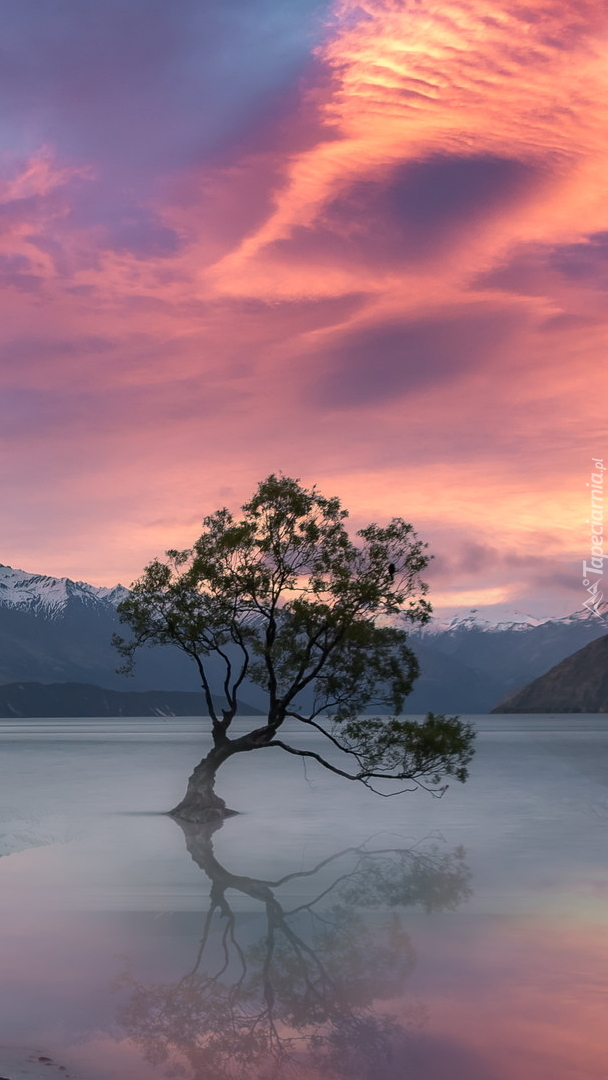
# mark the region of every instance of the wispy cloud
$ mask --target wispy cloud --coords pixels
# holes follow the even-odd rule
[[[551,589],[533,562],[534,537],[550,532],[560,567],[578,558],[579,491],[589,452],[602,453],[608,215],[608,72],[604,63],[607,5],[583,0],[543,0],[531,6],[517,0],[338,0],[333,4],[294,0],[279,10],[269,0],[223,5],[136,3],[82,4],[72,18],[53,0],[37,22],[28,3],[7,4],[6,40],[12,51],[0,78],[9,105],[0,183],[0,287],[4,298],[1,377],[7,412],[1,438],[13,457],[4,475],[12,494],[4,560],[104,581],[132,577],[159,547],[187,540],[191,523],[231,492],[236,506],[263,473],[280,468],[343,495],[357,518],[404,513],[436,544],[507,545],[529,562],[495,565],[478,577],[479,604],[488,603],[492,588],[534,598]],[[145,522],[182,522],[171,536]],[[469,602],[475,590],[475,574],[460,589]],[[439,598],[453,587],[442,577]]]

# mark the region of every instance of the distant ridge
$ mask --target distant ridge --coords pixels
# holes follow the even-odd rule
[[[553,667],[545,674],[534,680],[514,695],[491,710],[495,713],[608,713],[608,634],[591,642]]]
[[[105,717],[190,716],[207,716],[208,712],[203,692],[165,691],[115,691],[84,683],[59,683],[45,684],[34,682],[21,682],[0,686],[0,718]],[[243,702],[239,711],[243,715],[259,715],[259,710]]]

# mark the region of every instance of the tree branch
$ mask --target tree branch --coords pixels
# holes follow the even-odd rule
[[[311,717],[305,717],[300,714],[293,711],[287,711],[286,715],[298,720],[306,725],[314,728],[322,734],[341,751],[355,757],[357,761],[360,761],[359,756],[356,751],[343,745],[329,732],[319,724]]]
[[[298,750],[279,740],[274,739],[265,744],[270,747],[276,746],[295,756],[314,759],[326,769],[349,780],[358,781],[375,793],[383,797],[390,797],[421,788],[427,791],[435,797],[440,798],[445,792],[447,785],[438,790],[429,787],[422,783],[415,775],[379,773],[367,771],[354,775],[330,764],[320,755],[312,751]],[[406,787],[394,792],[384,792],[376,788],[369,781],[373,779],[388,780],[409,780],[414,783],[414,787]]]
[[[198,668],[201,681],[205,695],[207,705],[212,722],[214,736],[219,736],[222,732],[222,726],[216,714],[210,687],[203,664],[198,653],[192,650],[186,650],[193,658]]]

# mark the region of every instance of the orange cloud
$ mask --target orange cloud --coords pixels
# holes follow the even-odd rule
[[[243,276],[268,245],[290,236],[296,227],[313,227],[326,203],[362,176],[382,182],[392,166],[405,161],[418,161],[437,153],[464,156],[487,154],[540,164],[551,184],[540,185],[539,194],[494,232],[490,246],[493,250],[519,237],[568,235],[597,227],[606,214],[606,123],[608,119],[608,74],[598,36],[605,33],[605,5],[562,3],[548,0],[532,9],[525,3],[429,2],[412,7],[397,0],[374,0],[361,4],[348,0],[336,4],[333,32],[318,54],[334,76],[333,91],[321,114],[333,137],[286,161],[284,186],[277,194],[273,213],[217,268],[221,286],[248,289]],[[276,281],[276,288],[286,291],[289,281]]]
[[[146,559],[166,545],[188,542],[191,525],[233,489],[236,507],[263,474],[279,468],[342,496],[357,518],[405,512],[436,545],[449,545],[449,532],[528,554],[534,538],[549,529],[561,567],[580,558],[584,534],[580,496],[588,456],[602,452],[608,211],[606,5],[586,3],[455,0],[406,4],[396,0],[338,1],[314,60],[279,123],[267,122],[211,160],[191,155],[137,202],[105,206],[99,166],[74,165],[45,149],[9,169],[0,191],[0,283],[10,298],[1,329],[5,359],[3,441],[19,460],[3,474],[22,509],[7,520],[5,561],[96,580],[133,579]],[[475,604],[537,588],[522,566],[496,580],[438,582],[439,601],[456,589]],[[175,522],[173,536],[151,522]]]

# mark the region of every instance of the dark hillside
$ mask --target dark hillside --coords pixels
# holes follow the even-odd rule
[[[492,713],[603,713],[608,712],[608,635],[592,642],[565,659],[511,697],[494,708]]]

